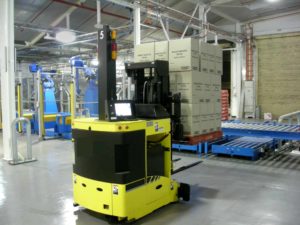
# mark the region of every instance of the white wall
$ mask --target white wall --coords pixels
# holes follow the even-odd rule
[[[300,12],[299,12],[292,15],[277,17],[279,18],[268,19],[256,22],[253,23],[253,28],[254,36],[266,35],[273,34],[285,33],[298,32],[300,31]]]
[[[300,11],[298,10],[288,14],[289,13],[283,14],[278,14],[277,16],[267,17],[255,20],[249,23],[253,24],[253,28],[254,36],[268,35],[273,34],[288,33],[295,32],[299,32],[300,30]],[[236,27],[234,23],[225,20],[221,20],[215,25],[219,27],[219,28],[229,32],[235,32]]]

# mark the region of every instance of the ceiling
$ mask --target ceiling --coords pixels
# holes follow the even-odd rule
[[[46,40],[42,38],[35,43],[32,47],[25,46],[25,42],[29,43],[42,31],[49,33],[53,33],[55,29],[67,27],[65,18],[54,27],[51,24],[71,7],[76,7],[70,16],[70,29],[75,30],[78,35],[96,31],[96,0],[81,0],[82,4],[78,5],[79,0],[15,0],[15,40],[17,44],[19,56],[26,57],[33,57],[41,53],[39,57],[46,57],[59,54],[63,57],[80,53],[88,52],[95,53],[95,36],[89,36],[78,40],[81,41],[91,40],[87,42],[68,45],[62,45],[52,40]],[[228,15],[229,19],[243,22],[263,17],[293,10],[300,9],[300,0],[280,0],[274,3],[270,3],[266,0],[203,0],[202,3],[211,5],[211,10],[208,14],[208,23],[215,24],[225,19],[221,16],[223,14]],[[160,23],[155,16],[151,16],[149,12],[165,13],[183,22],[169,20],[170,32],[170,38],[176,38],[180,37],[188,22],[189,18],[170,9],[171,8],[190,15],[194,12],[195,7],[199,0],[156,0],[154,1],[170,8],[159,6],[151,1],[141,0],[140,3],[146,10],[141,12],[141,22],[146,25],[150,25],[151,28],[142,26],[142,42],[165,39]],[[112,3],[106,0],[101,0],[102,18],[102,24],[108,24],[115,28],[126,26],[128,27],[118,30],[118,35],[119,47],[124,48],[132,46],[133,35],[132,16],[132,11],[128,8]],[[191,35],[194,29],[189,29],[186,35]],[[196,25],[198,21],[193,20],[192,23]],[[125,2],[132,3],[132,1],[123,1]]]

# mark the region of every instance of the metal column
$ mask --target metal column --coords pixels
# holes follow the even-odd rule
[[[140,16],[140,7],[138,2],[135,2],[134,15],[134,22],[133,20],[134,26],[134,46],[139,45],[141,42],[141,35]],[[132,98],[131,94],[132,78],[130,77],[128,77],[128,93],[127,98],[130,99]]]
[[[3,134],[3,138],[4,160],[11,160],[12,158],[11,151],[12,153],[12,129],[11,125],[16,117],[15,94],[15,64],[14,33],[14,1],[8,0],[0,0],[0,23],[2,30],[2,35],[0,35],[0,57],[1,79],[2,120]]]
[[[141,42],[141,38],[140,21],[140,8],[137,2],[135,2],[134,17],[134,46],[139,45]]]
[[[236,43],[236,50],[232,51],[231,54],[231,91],[231,116],[238,118],[242,118],[242,104],[243,106],[242,97],[242,55],[242,44],[240,43]]]

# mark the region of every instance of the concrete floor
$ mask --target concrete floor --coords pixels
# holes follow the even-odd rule
[[[160,224],[215,225],[299,225],[300,188],[300,159],[298,155],[285,154],[256,162],[226,158],[212,157],[203,159],[203,163],[188,170],[179,173],[174,177],[181,181],[192,185],[191,201],[168,205],[139,220],[135,224],[154,225]],[[34,152],[38,160],[37,162],[15,166],[8,165],[6,161],[0,161],[0,225],[96,225],[107,224],[104,218],[92,216],[83,209],[76,210],[72,204],[72,185],[71,180],[73,156],[73,147],[71,141],[51,140],[34,145]],[[196,155],[175,153],[176,158],[181,157],[185,162],[198,160]]]

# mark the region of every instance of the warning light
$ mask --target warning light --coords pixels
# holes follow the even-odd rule
[[[116,43],[112,43],[112,59],[115,60],[116,60],[117,56],[117,44]]]
[[[111,38],[112,40],[116,40],[116,30],[112,30],[114,31],[111,31]]]

